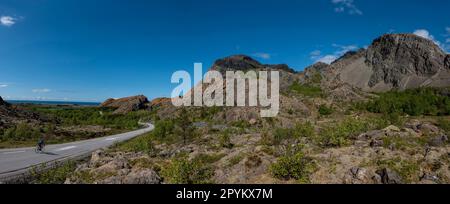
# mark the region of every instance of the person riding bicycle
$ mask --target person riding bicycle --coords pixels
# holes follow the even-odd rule
[[[45,146],[45,142],[44,138],[41,138],[38,142],[37,147],[38,145],[38,150],[41,151],[42,151]]]

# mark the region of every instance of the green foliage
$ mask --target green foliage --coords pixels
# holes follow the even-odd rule
[[[251,126],[248,121],[240,120],[239,121],[235,121],[231,123],[231,126],[243,129],[251,127]]]
[[[324,147],[341,147],[346,146],[351,144],[351,139],[362,133],[366,132],[370,130],[384,128],[388,124],[385,120],[377,118],[365,119],[357,119],[349,118],[351,119],[346,119],[336,124],[325,126],[320,132],[316,139],[317,139],[318,144]]]
[[[279,158],[276,163],[272,164],[270,167],[270,172],[275,178],[288,180],[291,179],[295,179],[306,184],[309,180],[309,175],[311,174],[314,167],[312,160],[304,155],[302,152],[297,152],[292,154],[288,154]]]
[[[440,118],[438,121],[438,126],[445,131],[447,135],[450,135],[450,120],[448,119]]]
[[[155,136],[160,139],[165,139],[171,134],[173,134],[174,128],[175,125],[173,121],[169,120],[161,120],[157,122],[156,121],[155,128],[153,131]]]
[[[241,153],[229,159],[229,163],[228,166],[231,167],[236,165],[241,162],[244,158],[245,154]]]
[[[266,130],[262,134],[262,143],[266,145],[277,145],[281,143],[286,140],[293,139],[297,139],[306,137],[306,138],[315,136],[315,132],[313,124],[311,122],[307,122],[305,123],[301,123],[297,124],[294,128],[277,128],[273,131],[271,136]]]
[[[290,91],[291,91],[298,94],[309,97],[321,97],[323,96],[323,92],[321,88],[316,86],[308,85],[303,85],[297,82],[296,82],[290,87]]]
[[[331,106],[321,105],[320,104],[318,111],[321,116],[326,116],[331,115],[334,111],[334,110]]]
[[[36,128],[34,128],[25,123],[21,123],[16,126],[15,126],[5,130],[3,134],[0,138],[1,141],[20,141],[35,140],[37,141],[41,136],[40,130]]]
[[[384,159],[376,161],[376,165],[380,167],[381,168],[389,168],[393,170],[399,174],[403,179],[406,183],[408,183],[417,182],[420,177],[420,167],[418,163],[413,161],[403,159],[399,157],[395,157],[397,158],[389,159]]]
[[[146,111],[141,111],[131,112],[127,114],[113,114],[114,109],[107,108],[91,107],[50,107],[30,106],[28,108],[29,110],[45,114],[61,120],[62,124],[67,126],[90,125],[99,125],[115,129],[124,130],[129,130],[138,128],[139,126],[138,122],[142,119],[150,119],[153,113]]]
[[[122,151],[131,152],[143,152],[151,155],[155,153],[156,150],[152,142],[154,137],[154,133],[148,133],[148,134],[135,138],[131,140],[118,145],[117,146],[116,148]]]
[[[67,162],[63,164],[49,170],[42,169],[40,170],[36,168],[32,169],[31,171],[32,183],[39,184],[63,184],[68,177],[75,171],[76,167],[76,163],[74,162]]]
[[[444,94],[443,95],[441,90],[434,88],[418,88],[420,89],[415,89],[403,91],[393,91],[385,93],[380,94],[380,96],[372,101],[365,104],[365,107],[369,112],[388,114],[396,113],[401,114],[407,114],[413,116],[419,116],[423,115],[434,116],[450,115],[450,98]]]
[[[223,111],[224,108],[222,107],[215,106],[213,107],[203,107],[199,108],[200,110],[200,112],[199,117],[194,119],[194,121],[211,121],[219,112]]]
[[[312,123],[308,121],[309,122],[304,123],[300,123],[295,126],[293,134],[295,138],[303,138],[314,137],[315,135],[315,131],[314,127]]]
[[[222,147],[231,149],[234,145],[232,144],[230,135],[230,131],[228,129],[226,130],[221,134],[219,139],[220,143],[221,148]]]
[[[181,158],[177,158],[172,160],[170,164],[167,167],[163,168],[161,172],[164,178],[168,183],[175,184],[204,184],[211,183],[210,178],[213,176],[214,172],[211,166],[204,163],[199,159],[188,160],[185,156]]]
[[[273,133],[273,143],[276,144],[280,144],[282,141],[293,138],[293,131],[292,129],[280,128],[276,128]]]

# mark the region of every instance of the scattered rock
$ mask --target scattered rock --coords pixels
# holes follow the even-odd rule
[[[400,128],[396,127],[398,126],[391,125],[389,126],[384,129],[383,130],[387,132],[400,132],[401,131]]]
[[[429,145],[434,147],[438,147],[445,146],[447,144],[448,140],[448,136],[446,135],[439,135],[441,136],[436,136],[432,138],[429,142]]]
[[[147,170],[135,171],[134,171],[129,174],[123,179],[123,183],[126,184],[161,184],[162,181],[160,177],[155,171],[146,169]]]
[[[388,168],[384,168],[384,169],[376,171],[376,172],[381,178],[381,182],[384,184],[403,184],[403,181],[401,177],[395,172]]]

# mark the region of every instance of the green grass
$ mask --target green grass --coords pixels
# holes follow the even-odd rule
[[[311,97],[323,97],[323,92],[321,88],[317,86],[309,85],[303,85],[297,82],[296,82],[290,87],[290,91],[304,96]]]

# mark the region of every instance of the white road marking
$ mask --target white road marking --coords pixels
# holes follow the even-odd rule
[[[23,153],[27,151],[14,151],[12,152],[5,152],[2,154],[10,154]]]
[[[105,139],[105,141],[111,141],[119,139],[117,138],[109,138]]]
[[[56,150],[54,150],[58,152],[59,151],[64,151],[76,148],[76,146],[67,146],[69,147],[64,147]]]

